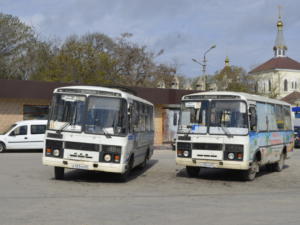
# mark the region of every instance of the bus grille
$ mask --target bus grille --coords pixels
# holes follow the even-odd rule
[[[177,148],[178,150],[182,150],[182,151],[186,150],[190,151],[191,149],[191,144],[190,143],[178,142],[177,144]]]
[[[193,149],[202,150],[217,150],[221,151],[223,147],[223,145],[222,144],[208,143],[193,143]]]
[[[71,149],[87,151],[99,151],[99,145],[95,144],[84,143],[76,142],[65,142],[65,148],[67,149]]]

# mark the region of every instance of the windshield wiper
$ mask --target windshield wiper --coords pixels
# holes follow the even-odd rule
[[[66,122],[61,128],[56,131],[56,133],[60,134],[67,126],[71,125],[70,122]]]
[[[229,137],[233,137],[233,136],[227,128],[228,127],[225,127],[221,122],[221,127],[225,134]]]

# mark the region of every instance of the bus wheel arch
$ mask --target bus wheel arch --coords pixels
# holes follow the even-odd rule
[[[278,161],[274,163],[273,168],[274,166],[274,171],[279,172],[281,172],[283,170],[285,162],[285,160],[287,156],[287,152],[286,148],[287,150],[286,146],[285,146],[282,151],[280,155],[280,157]]]
[[[140,170],[141,169],[145,169],[150,158],[150,148],[148,147],[146,151],[144,159],[142,163],[138,166]]]
[[[121,182],[127,182],[129,178],[129,176],[133,167],[134,163],[134,153],[132,153],[129,158],[128,162],[126,166],[125,172],[119,175],[119,178]]]
[[[257,150],[254,155],[254,157],[249,169],[242,172],[243,178],[246,181],[253,181],[255,179],[256,175],[259,171],[259,167],[262,159],[261,151],[259,150]]]

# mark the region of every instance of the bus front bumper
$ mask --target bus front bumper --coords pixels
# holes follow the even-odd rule
[[[117,173],[124,173],[126,170],[126,165],[121,163],[105,163],[97,162],[79,161],[75,160],[63,159],[51,157],[43,157],[43,165],[49,166],[60,167],[68,168],[73,169],[78,169],[89,170],[106,172]]]
[[[249,162],[233,161],[229,161],[221,160],[223,161],[215,160],[202,160],[187,158],[181,158],[177,157],[176,160],[176,164],[186,166],[193,166],[211,168],[231,169],[240,170],[245,170],[249,169]]]

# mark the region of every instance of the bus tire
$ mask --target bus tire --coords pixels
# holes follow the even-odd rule
[[[0,143],[0,153],[1,153],[5,152],[6,148],[5,144],[1,142]]]
[[[281,172],[283,169],[285,161],[285,154],[282,152],[280,156],[279,162],[278,160],[276,163],[274,163],[273,167],[275,172]]]
[[[59,180],[63,180],[64,178],[64,167],[54,167],[54,171],[55,179]]]
[[[253,181],[255,179],[256,175],[259,170],[259,165],[257,160],[255,159],[252,163],[250,168],[249,169],[242,172],[243,178],[243,180],[248,181]]]
[[[139,165],[139,169],[145,169],[149,159],[149,149],[148,149],[143,162]]]
[[[200,171],[200,167],[190,166],[186,166],[186,171],[189,177],[198,177]]]
[[[119,178],[121,182],[127,182],[131,172],[133,166],[134,158],[133,154],[130,158],[126,171],[122,174],[119,175]]]

